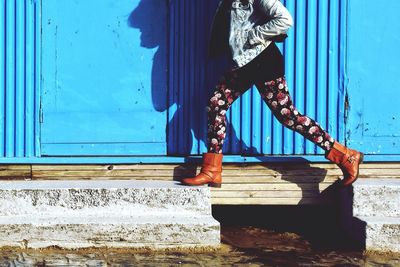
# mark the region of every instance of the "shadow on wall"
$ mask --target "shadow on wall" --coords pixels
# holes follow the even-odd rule
[[[143,48],[153,49],[158,48],[154,55],[151,75],[152,77],[151,93],[154,109],[160,112],[164,112],[168,108],[166,104],[167,90],[166,83],[167,65],[166,61],[167,55],[167,40],[165,37],[165,33],[167,30],[166,20],[167,22],[167,10],[166,1],[160,0],[142,0],[134,10],[130,14],[128,20],[128,25],[133,28],[137,28],[141,31],[140,44]]]
[[[219,0],[190,1],[184,0],[142,0],[129,16],[128,23],[130,27],[136,28],[141,31],[141,46],[150,49],[158,48],[153,60],[151,93],[154,109],[160,112],[170,110],[169,120],[166,130],[170,132],[168,146],[168,155],[182,155],[199,154],[206,151],[200,151],[200,140],[206,145],[207,117],[205,109],[216,83],[226,66],[226,59],[222,58],[212,62],[206,57],[207,44],[213,16]],[[255,155],[259,152],[249,147],[241,143],[236,133],[229,123],[228,117],[227,134],[223,148],[224,152],[228,150],[233,146],[241,146],[243,151],[248,151]],[[169,80],[169,94],[166,84]],[[159,77],[166,77],[165,80]]]

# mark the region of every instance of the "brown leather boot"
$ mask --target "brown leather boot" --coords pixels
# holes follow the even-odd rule
[[[342,185],[345,186],[351,185],[358,178],[359,170],[359,165],[363,160],[364,154],[355,150],[349,148],[335,141],[333,146],[330,150],[325,152],[325,158],[337,164],[343,172],[344,178],[342,181]]]
[[[185,178],[180,181],[186,185],[202,185],[207,184],[212,187],[221,187],[222,179],[221,175],[222,171],[222,159],[223,155],[215,153],[203,153],[203,162],[202,167],[200,173],[196,177],[190,178]]]

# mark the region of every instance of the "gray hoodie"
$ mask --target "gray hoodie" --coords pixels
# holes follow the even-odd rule
[[[233,60],[237,67],[242,67],[248,63],[258,55],[267,47],[271,44],[273,38],[286,33],[293,24],[293,20],[291,15],[282,3],[278,0],[233,0],[230,9],[230,19],[229,44],[232,54]]]

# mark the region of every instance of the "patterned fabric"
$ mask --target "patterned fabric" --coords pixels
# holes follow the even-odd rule
[[[254,12],[253,7],[253,2],[248,2],[247,4],[243,4],[240,0],[232,1],[231,14],[230,30],[229,39],[229,43],[231,48],[233,61],[237,65],[233,67],[241,67],[248,63],[263,51],[272,41],[267,41],[263,43],[254,44],[254,43],[250,44],[249,31],[255,27],[255,21],[251,20],[250,17]]]
[[[280,122],[286,127],[297,132],[326,151],[328,151],[333,147],[334,140],[316,121],[300,113],[293,104],[291,97],[290,97],[285,77],[278,78],[264,82],[257,82],[256,86],[264,101],[277,119]],[[222,148],[226,132],[226,113],[229,108],[236,99],[249,88],[251,84],[247,81],[241,78],[234,72],[228,72],[220,80],[211,98],[207,107],[208,117],[208,152],[213,153],[222,153]]]

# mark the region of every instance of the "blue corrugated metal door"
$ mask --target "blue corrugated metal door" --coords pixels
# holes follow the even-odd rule
[[[224,63],[207,61],[205,55],[207,40],[212,17],[219,0],[119,0],[89,0],[83,1],[49,0],[29,1],[9,0],[0,2],[0,64],[4,70],[0,74],[0,158],[12,161],[16,158],[27,159],[44,155],[183,155],[198,154],[205,151],[206,123],[205,107],[217,79],[224,69]],[[294,17],[295,23],[286,42],[280,47],[286,58],[286,70],[290,92],[299,110],[314,118],[338,140],[365,152],[371,160],[399,160],[399,111],[396,107],[398,62],[396,61],[399,25],[395,20],[400,3],[395,0],[389,0],[369,5],[362,0],[319,1],[315,0],[282,0]],[[273,116],[254,89],[250,89],[233,105],[228,114],[229,128],[224,150],[225,154],[303,154],[308,155],[321,154],[321,150],[298,134],[283,127]],[[385,16],[376,15],[376,10],[385,10]]]
[[[285,0],[283,2],[290,11],[294,19],[294,26],[289,32],[289,39],[280,47],[285,56],[286,64],[286,74],[289,85],[289,90],[296,106],[301,112],[313,118],[337,140],[343,143],[344,139],[344,72],[345,24],[346,0],[332,1],[304,0],[305,1]],[[170,2],[170,52],[169,63],[170,71],[169,118],[168,153],[181,155],[198,154],[206,151],[205,143],[207,127],[205,107],[218,79],[224,68],[224,64],[219,62],[210,62],[206,60],[206,50],[209,30],[213,15],[219,0],[207,0],[197,1],[175,0]],[[277,155],[282,154],[287,155],[298,154],[307,155],[324,154],[323,150],[297,133],[282,126],[263,102],[256,89],[252,87],[234,103],[227,114],[229,124],[226,141],[223,150],[225,154]]]
[[[81,1],[59,0],[42,0],[41,5],[42,18],[41,67],[41,155],[166,155],[166,135],[167,67],[166,63],[167,31],[167,1],[113,0],[91,0]]]
[[[348,60],[347,73],[349,78],[348,87],[348,109],[346,135],[349,145],[366,153],[376,155],[400,155],[400,128],[399,89],[399,57],[400,53],[399,46],[400,23],[398,21],[398,12],[400,8],[400,1],[396,0],[377,1],[372,5],[360,0],[349,1],[348,48]]]
[[[36,76],[36,68],[38,61],[36,50],[38,41],[37,34],[37,23],[38,13],[34,1],[28,1],[8,0],[6,1],[0,1],[0,78],[0,158],[17,158],[32,157],[37,155],[38,147],[38,143],[35,134],[37,127],[37,100],[38,96],[35,91],[38,80]]]

